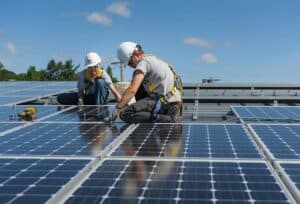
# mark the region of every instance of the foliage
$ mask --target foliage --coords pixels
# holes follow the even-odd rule
[[[118,82],[117,78],[113,76],[112,69],[109,65],[106,70],[106,71],[110,76],[112,80],[113,83]]]
[[[13,72],[6,69],[5,69],[4,65],[0,62],[0,80],[12,80],[17,78],[17,75]]]
[[[77,70],[79,66],[80,65],[74,66],[72,60],[68,60],[65,62],[57,62],[53,59],[51,59],[48,63],[47,68],[45,69],[37,70],[36,66],[30,65],[26,73],[23,73],[17,74],[4,68],[4,66],[0,61],[0,80],[17,80],[38,81],[72,81],[77,80]]]
[[[53,59],[51,59],[48,63],[46,68],[44,69],[37,69],[36,66],[32,65],[28,68],[26,73],[23,73],[17,74],[5,68],[4,64],[0,62],[0,81],[9,80],[13,80],[40,81],[73,81],[77,80],[78,76],[78,70],[80,66],[81,65],[74,65],[72,60],[66,60],[65,62],[59,61],[58,62]],[[113,76],[112,70],[110,66],[108,66],[107,69],[108,74],[111,76],[113,82],[117,82],[118,80],[114,77]]]

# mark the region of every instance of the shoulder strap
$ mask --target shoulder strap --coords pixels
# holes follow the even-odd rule
[[[103,72],[104,72],[102,68],[98,68],[97,71],[97,77],[102,77],[103,76]],[[87,68],[85,71],[85,75],[84,80],[87,81],[89,80],[89,72]]]
[[[168,64],[170,69],[173,73],[174,79],[174,87],[175,87],[179,90],[181,97],[183,94],[183,84],[180,76],[178,75],[177,74],[174,68],[169,64]]]

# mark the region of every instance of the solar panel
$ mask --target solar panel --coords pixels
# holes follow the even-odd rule
[[[294,124],[252,124],[251,126],[253,130],[257,136],[266,147],[275,159],[300,159],[300,125]]]
[[[296,106],[245,106],[233,106],[232,108],[234,112],[239,118],[248,119],[254,119],[261,120],[259,119],[268,120],[296,120],[294,121],[300,120],[300,107]]]
[[[29,98],[25,96],[9,96],[5,95],[5,96],[0,95],[0,105],[11,104],[19,101],[23,101],[27,99]]]
[[[0,158],[0,203],[44,203],[48,200],[90,162],[90,160],[50,159],[22,159],[4,158]]]
[[[246,162],[236,162],[174,161],[128,160],[106,160],[95,172],[91,174],[87,180],[78,188],[66,202],[67,204],[76,203],[255,203],[289,203],[288,197],[285,194],[279,183],[266,165],[262,162],[244,163]]]
[[[76,107],[74,108],[46,119],[43,121],[62,121],[81,122],[79,121],[87,122],[91,122],[102,121],[103,123],[104,118],[108,117],[112,111],[114,106],[79,106],[81,107]]]
[[[112,154],[112,156],[136,156],[179,157],[193,157],[216,158],[261,158],[261,157],[256,147],[241,124],[222,124],[224,125],[216,124],[141,124]]]
[[[120,131],[116,126],[108,126],[101,124],[74,123],[70,124],[66,123],[37,123],[32,125],[31,125],[0,137],[0,155],[73,155],[96,155],[114,140],[119,135]]]
[[[0,133],[5,132],[3,131],[11,130],[11,129],[22,125],[25,123],[0,123]]]

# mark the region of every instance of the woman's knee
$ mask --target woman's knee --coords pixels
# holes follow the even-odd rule
[[[97,87],[102,87],[106,86],[106,84],[105,80],[101,78],[97,78],[96,80],[95,78],[95,83]]]

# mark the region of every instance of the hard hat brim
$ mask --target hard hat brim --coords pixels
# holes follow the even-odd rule
[[[100,63],[94,62],[96,63],[93,63],[85,65],[85,68],[87,68],[95,66],[99,64]]]

